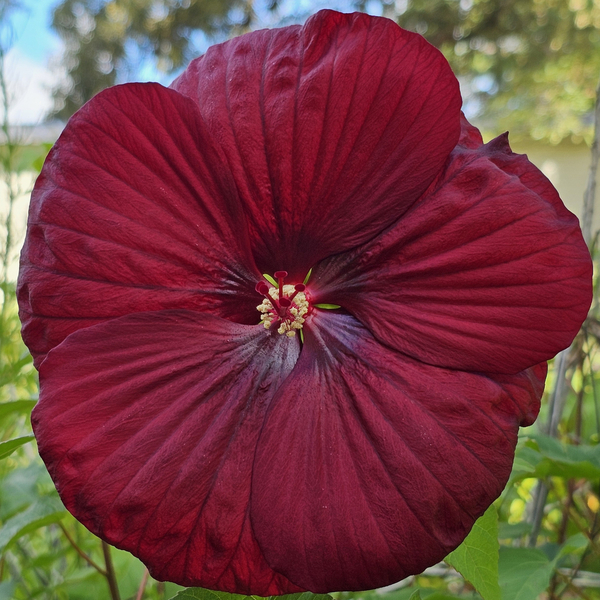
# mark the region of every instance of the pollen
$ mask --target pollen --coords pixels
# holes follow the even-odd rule
[[[265,297],[261,304],[256,307],[261,315],[261,322],[266,330],[274,329],[281,335],[285,335],[289,337],[294,337],[298,331],[302,329],[305,319],[309,312],[310,306],[306,297],[304,284],[288,285],[283,285],[283,277],[278,277],[280,285],[276,287],[270,287],[264,282],[259,282],[256,287],[257,292],[261,293]],[[286,272],[276,272],[276,276]]]

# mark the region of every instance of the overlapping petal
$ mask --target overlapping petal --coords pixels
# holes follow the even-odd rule
[[[365,246],[333,257],[316,268],[312,278],[316,301],[340,304],[370,328],[379,340],[419,360],[439,366],[476,371],[514,373],[548,359],[570,344],[586,315],[591,301],[591,260],[576,217],[567,210],[546,177],[524,157],[511,152],[505,135],[485,145],[477,142],[476,131],[465,122],[463,139],[466,144],[457,146],[440,178],[397,224]]]
[[[403,30],[390,20],[357,13],[350,15],[321,10],[304,25],[254,32],[208,49],[207,54],[193,62],[172,87],[196,100],[209,128],[223,147],[251,224],[252,246],[261,272],[286,271],[301,279],[317,261],[365,242],[401,216],[436,176],[458,139],[461,100],[456,80],[443,56],[418,35]]]
[[[41,454],[67,508],[93,532],[118,547],[129,550],[141,558],[156,578],[227,591],[265,595],[299,591],[297,587],[268,566],[254,538],[249,516],[250,484],[256,444],[273,394],[295,364],[299,351],[298,341],[277,335],[266,335],[263,328],[236,324],[213,316],[187,311],[165,311],[124,316],[73,333],[49,354],[40,369],[41,399],[31,416]]]
[[[127,313],[170,308],[186,308],[200,310],[241,322],[256,323],[254,284],[259,275],[254,266],[241,205],[224,157],[208,134],[196,105],[189,99],[157,84],[130,84],[103,91],[75,115],[52,150],[32,193],[27,239],[22,258],[19,285],[19,298],[24,337],[39,365],[46,353],[74,330]]]
[[[538,412],[546,371],[545,364],[512,376],[489,376],[442,369],[423,364],[383,346],[351,316],[318,313],[309,324],[299,362],[274,399],[259,442],[253,476],[252,519],[255,534],[269,564],[299,585],[313,591],[372,588],[394,582],[436,563],[461,542],[475,521],[501,492],[510,473],[519,424],[531,424]]]

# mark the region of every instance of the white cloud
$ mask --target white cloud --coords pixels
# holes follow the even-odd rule
[[[4,75],[7,83],[9,99],[9,121],[11,125],[18,125],[35,124],[42,121],[52,107],[51,90],[61,81],[61,76],[49,68],[34,61],[26,56],[14,47],[6,55]],[[0,106],[0,118],[3,118],[3,108]]]

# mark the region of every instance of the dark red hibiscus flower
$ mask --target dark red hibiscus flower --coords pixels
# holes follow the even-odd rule
[[[33,195],[19,284],[23,334],[40,371],[41,399],[32,416],[40,452],[67,508],[95,534],[142,559],[156,578],[234,592],[260,594],[374,588],[423,570],[454,549],[503,488],[510,472],[518,428],[536,419],[548,359],[571,342],[585,316],[591,297],[591,262],[577,224],[545,177],[522,156],[513,154],[504,135],[486,145],[462,116],[458,84],[443,56],[420,37],[382,18],[322,11],[301,26],[254,32],[209,49],[168,89],[156,84],[123,85],[101,92],[72,118],[47,160]]]

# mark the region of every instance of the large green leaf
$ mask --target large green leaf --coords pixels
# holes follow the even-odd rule
[[[27,414],[31,412],[37,401],[35,400],[19,400],[15,401],[0,403],[0,420],[1,420],[10,414],[16,413]]]
[[[66,514],[66,510],[60,501],[57,496],[49,496],[38,499],[26,509],[7,520],[0,529],[0,556],[10,544],[24,535],[41,527],[48,524],[57,522]]]
[[[498,518],[496,508],[492,505],[487,510],[484,515],[477,520],[468,536],[458,548],[447,556],[445,561],[460,573],[477,590],[484,600],[500,600],[501,596],[498,581],[498,553],[499,549],[498,536]]]
[[[257,596],[247,596],[228,593],[200,588],[188,588],[181,591],[170,600],[255,600],[261,598]],[[332,597],[327,594],[315,594],[308,592],[300,593],[279,596],[270,596],[268,600],[332,600]]]
[[[559,554],[557,558],[561,558],[569,554],[574,554],[581,555],[589,544],[589,540],[587,536],[582,533],[577,533],[566,540],[559,550]]]
[[[5,441],[0,443],[0,459],[6,458],[11,454],[19,447],[26,443],[31,442],[34,438],[33,434],[20,437]]]
[[[551,561],[541,550],[525,548],[510,548],[502,547],[499,554],[499,581],[502,593],[502,600],[534,600],[547,589],[556,561]]]

